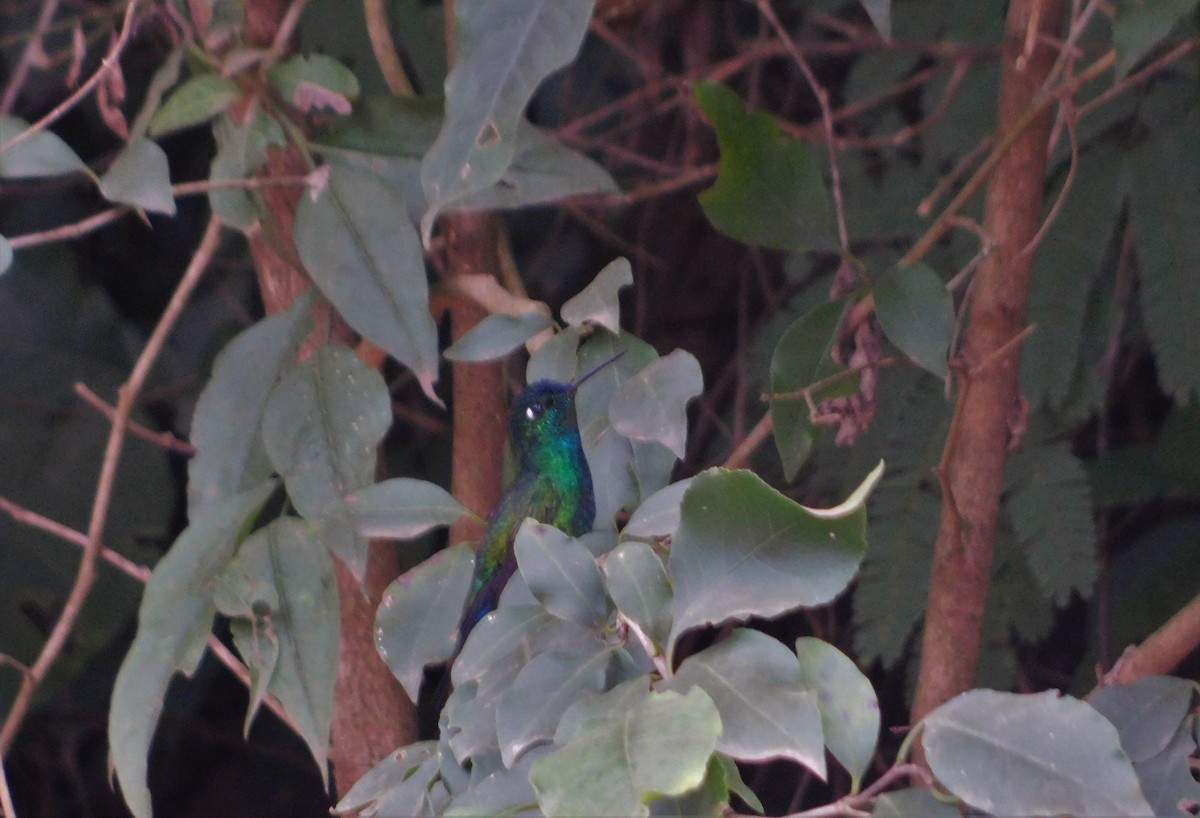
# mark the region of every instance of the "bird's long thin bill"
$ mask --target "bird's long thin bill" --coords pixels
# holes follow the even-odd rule
[[[625,351],[623,350],[594,367],[572,383],[572,389],[576,390],[586,381],[611,364],[615,362],[625,355]]]

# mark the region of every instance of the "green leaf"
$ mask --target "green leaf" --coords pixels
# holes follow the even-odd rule
[[[607,591],[621,613],[637,625],[660,647],[666,644],[671,625],[670,606],[672,591],[670,581],[660,558],[648,545],[638,542],[625,542],[609,553],[604,562],[604,569]]]
[[[13,263],[14,253],[11,243],[6,237],[0,235],[0,274],[6,273]]]
[[[563,321],[569,325],[581,328],[589,324],[602,326],[614,334],[620,334],[620,316],[619,291],[634,284],[632,268],[627,258],[620,257],[606,265],[582,291],[565,302],[560,310]]]
[[[579,650],[593,643],[598,647],[602,644],[595,629],[559,618],[537,605],[505,605],[502,597],[502,604],[497,610],[484,617],[471,633],[451,669],[453,682],[457,686],[471,680],[477,680],[491,672],[498,672],[514,675],[530,656],[551,651]]]
[[[890,40],[892,36],[891,15],[891,0],[861,0],[861,4],[879,33],[886,40]]]
[[[352,71],[332,57],[321,54],[295,55],[284,62],[272,66],[267,73],[268,80],[290,104],[305,113],[329,109],[344,116],[352,111],[352,103],[359,96],[359,83]]]
[[[757,795],[745,783],[741,777],[739,769],[734,761],[718,753],[714,755],[714,760],[723,770],[729,794],[737,795],[752,809],[760,814],[766,813],[764,807]]]
[[[659,442],[679,458],[684,458],[687,432],[686,404],[703,392],[703,377],[699,364],[693,355],[683,350],[676,350],[666,356],[658,359],[624,382],[609,404],[609,415],[614,429],[627,438],[638,441]]]
[[[248,122],[236,126],[227,114],[220,116],[214,125],[213,131],[217,146],[217,152],[213,159],[209,175],[210,182],[239,181],[249,178],[265,163],[268,147],[284,145],[283,131],[279,123],[262,111],[258,111]],[[216,185],[209,191],[208,199],[214,213],[225,225],[244,231],[254,228],[259,223],[260,213],[258,199],[253,191]]]
[[[374,804],[378,815],[378,804],[395,789],[414,777],[414,773],[429,759],[436,758],[437,741],[422,741],[405,746],[391,753],[355,782],[333,809],[335,815],[350,815],[365,814],[365,810]]]
[[[215,117],[230,107],[241,96],[241,90],[233,79],[221,77],[214,74],[200,74],[187,80],[175,90],[151,119],[148,130],[148,136],[156,138],[172,132],[199,125]]]
[[[745,243],[787,251],[836,250],[838,246],[828,195],[818,162],[807,143],[783,135],[778,122],[766,112],[747,113],[743,102],[732,90],[720,84],[695,83],[696,100],[714,126],[720,152],[717,183],[699,196],[707,218],[723,233]]]
[[[327,757],[340,643],[338,592],[332,560],[311,526],[296,517],[281,517],[247,538],[217,584],[215,601],[221,612],[235,618],[231,624],[238,648],[256,682],[244,727],[246,735],[264,691],[276,695],[313,756],[324,781],[327,777]],[[258,683],[264,676],[267,690],[262,691]],[[267,653],[255,653],[266,645]]]
[[[1090,488],[1086,472],[1067,443],[1049,443],[1030,447],[1010,458],[1007,480],[1009,487],[1005,505],[1009,518],[1042,594],[1059,606],[1065,606],[1074,592],[1087,599],[1099,574],[1096,559],[1096,539]]]
[[[911,818],[911,816],[921,816],[925,818],[961,818],[962,813],[957,805],[938,800],[930,789],[916,787],[911,789],[896,790],[885,793],[876,798],[871,815],[878,818]]]
[[[85,170],[86,166],[74,151],[60,138],[48,130],[41,130],[14,147],[0,153],[0,178],[27,178],[56,176]],[[31,126],[23,120],[10,116],[0,116],[0,145],[6,144]]]
[[[160,146],[146,139],[139,139],[130,143],[117,157],[99,182],[99,189],[102,195],[111,202],[131,205],[169,216],[175,216],[176,207],[171,188],[167,156]]]
[[[422,219],[422,234],[428,242],[436,216],[453,202],[497,183],[514,158],[517,129],[529,100],[543,79],[575,57],[589,25],[593,3],[589,0],[501,0],[461,0],[455,4],[456,64],[445,81],[446,115],[441,132],[422,163],[421,177],[429,207]]]
[[[521,525],[513,542],[519,569],[534,595],[545,608],[558,617],[586,625],[599,625],[607,619],[610,609],[599,569],[592,554],[582,544],[552,526],[527,518]]]
[[[458,640],[458,625],[470,585],[473,568],[473,553],[470,545],[464,543],[445,550],[402,575],[387,587],[376,615],[376,643],[379,654],[413,701],[417,700],[425,666],[449,659],[454,653]]]
[[[504,765],[509,768],[529,749],[537,744],[549,742],[554,736],[561,717],[575,700],[588,693],[598,693],[603,690],[613,653],[608,647],[589,653],[544,653],[535,657],[521,669],[498,704],[495,717],[497,737]]]
[[[422,252],[417,237],[404,215],[406,205],[399,191],[374,175],[334,162],[330,167],[327,187],[315,199],[304,197],[297,210],[295,240],[301,260],[319,288],[353,328],[413,371],[427,397],[441,405],[432,387],[438,373],[437,331],[429,311],[427,282]]]
[[[1113,46],[1117,52],[1116,75],[1117,80],[1123,77],[1170,32],[1181,19],[1194,12],[1197,6],[1197,0],[1158,0],[1148,3],[1141,0],[1117,0],[1112,26]]]
[[[905,268],[893,267],[880,278],[874,289],[876,315],[887,337],[907,356],[938,377],[944,378],[949,375],[947,356],[954,331],[955,320],[952,299],[940,277],[923,262]]]
[[[537,747],[524,754],[511,769],[499,768],[472,782],[469,789],[455,796],[444,814],[447,818],[476,818],[482,815],[528,815],[536,802],[536,794],[529,779],[530,770],[535,761],[549,751],[549,747]]]
[[[772,355],[770,367],[772,392],[778,394],[798,391],[846,369],[833,359],[831,354],[837,343],[837,332],[847,305],[840,301],[822,304],[799,318],[784,332]],[[807,401],[797,398],[771,400],[770,407],[776,444],[784,467],[785,478],[790,482],[808,457],[820,430],[812,423]],[[840,386],[820,391],[812,396],[815,403],[844,392],[844,387],[856,388],[855,378],[847,378]]]
[[[1052,691],[1027,696],[974,689],[940,706],[925,718],[922,739],[928,763],[941,783],[970,805],[995,815],[1149,816],[1154,814],[1140,790],[1132,765],[1120,746],[1117,732],[1110,723],[1085,703]]]
[[[1200,221],[1200,168],[1194,160],[1194,148],[1200,138],[1200,112],[1193,111],[1183,126],[1156,131],[1153,138],[1139,146],[1128,160],[1133,179],[1130,214],[1137,242],[1140,304],[1144,318],[1143,324],[1153,346],[1159,379],[1164,390],[1183,403],[1200,394],[1200,370],[1194,364],[1200,357],[1200,336],[1181,316],[1200,315],[1200,277],[1190,273],[1200,267],[1200,234],[1194,228]]]
[[[825,744],[833,755],[847,770],[855,781],[860,781],[872,762],[877,745],[880,727],[879,703],[870,682],[852,660],[832,645],[812,637],[802,637],[795,643],[804,687],[816,691]]]
[[[263,319],[229,341],[214,362],[211,377],[198,398],[193,418],[191,440],[197,452],[188,465],[188,509],[194,516],[208,505],[258,483],[270,476],[273,470],[263,447],[260,431],[263,413],[270,393],[281,374],[293,365],[300,344],[310,331],[313,295],[305,294],[298,298],[288,310]]]
[[[1154,676],[1141,679],[1127,685],[1108,685],[1098,688],[1088,696],[1088,703],[1115,726],[1120,736],[1122,748],[1133,762],[1145,761],[1166,749],[1189,710],[1196,687],[1195,683],[1184,679],[1164,676]]]
[[[692,627],[757,616],[771,617],[799,607],[826,604],[842,593],[857,570],[865,550],[866,498],[882,476],[882,462],[840,506],[825,510],[808,510],[776,491],[751,472],[710,469],[696,476],[684,497],[680,527],[673,540],[669,568],[675,587],[671,649],[683,632]]]
[[[576,699],[560,719],[554,738],[554,743],[561,746],[570,743],[580,731],[591,722],[617,717],[640,706],[651,694],[649,676],[642,676],[621,683],[610,689],[601,693],[587,693]]]
[[[549,316],[541,312],[532,312],[519,315],[491,314],[444,351],[444,355],[448,360],[464,362],[476,362],[493,360],[507,356],[526,342],[552,326],[553,322]]]
[[[382,537],[396,539],[413,539],[436,527],[451,525],[469,512],[441,487],[426,481],[408,478],[391,478],[369,486],[346,497],[350,512],[359,533],[367,538]]]
[[[807,686],[796,656],[780,642],[761,632],[739,628],[724,640],[685,659],[668,683],[670,688],[684,693],[698,686],[711,697],[719,712],[723,731],[717,743],[717,750],[738,760],[761,761],[776,758],[787,758],[805,766],[824,781],[826,774],[822,722],[816,691]]]
[[[379,373],[365,364],[348,348],[326,344],[282,377],[269,396],[263,412],[263,440],[267,454],[286,485],[290,499],[301,514],[314,521],[324,519],[331,531],[344,530],[327,543],[360,580],[365,573],[367,541],[354,533],[346,497],[374,483],[376,449],[391,423],[391,404],[387,387]]]
[[[568,327],[557,332],[544,343],[531,355],[526,368],[526,383],[530,384],[540,380],[549,380],[564,383],[572,382],[576,374],[577,349],[581,338],[580,328]]]
[[[213,599],[213,585],[234,554],[239,537],[248,519],[260,508],[277,485],[270,481],[216,503],[195,517],[157,565],[146,588],[139,613],[139,629],[116,677],[109,716],[108,735],[112,766],[130,810],[138,818],[151,818],[151,801],[146,778],[147,755],[169,683],[177,670],[189,676],[196,670],[205,649],[216,611]]]
[[[657,491],[641,503],[622,530],[622,537],[660,538],[673,535],[678,528],[680,517],[680,508],[684,494],[691,487],[692,477],[671,484]]]
[[[649,816],[646,802],[655,796],[684,794],[701,784],[722,726],[716,707],[702,690],[693,690],[684,696],[674,692],[652,693],[637,706],[613,718],[596,719],[588,723],[566,746],[534,763],[530,775],[543,813],[549,818],[561,816],[594,815]]]
[[[1186,802],[1200,802],[1200,783],[1193,777],[1191,761],[1197,751],[1197,741],[1186,721],[1181,724],[1168,744],[1162,751],[1147,759],[1133,762],[1142,790],[1157,815],[1169,815],[1182,812],[1179,805]]]

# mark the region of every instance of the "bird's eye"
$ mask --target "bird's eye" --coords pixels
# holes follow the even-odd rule
[[[548,407],[547,403],[542,401],[538,401],[526,408],[525,413],[528,420],[535,421],[543,415]]]

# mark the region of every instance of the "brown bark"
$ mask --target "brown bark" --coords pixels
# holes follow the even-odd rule
[[[911,719],[915,722],[947,700],[971,688],[975,682],[1009,432],[1009,416],[1018,399],[1018,369],[1020,345],[1016,339],[1024,327],[1034,255],[1026,250],[1041,224],[1047,145],[1052,119],[1049,108],[1032,121],[1015,140],[990,177],[985,204],[984,228],[993,245],[973,284],[969,315],[959,368],[961,383],[953,422],[939,469],[944,496],[933,563],[919,677]],[[996,133],[1005,134],[1018,126],[1044,82],[1057,54],[1047,42],[1062,28],[1062,0],[1013,0],[1009,7],[1003,48]],[[1037,31],[1037,39],[1029,37],[1031,22]],[[1030,54],[1024,54],[1027,43],[1035,44]]]
[[[453,367],[453,396],[454,430],[452,476],[452,492],[461,503],[482,517],[493,509],[501,497],[504,447],[507,434],[505,385],[501,363],[456,363]],[[446,242],[448,276],[485,275],[500,278],[501,254],[507,245],[500,239],[504,224],[499,216],[488,214],[462,214],[443,217],[442,226]],[[487,315],[483,307],[464,297],[450,300],[451,336],[456,341]],[[483,532],[480,522],[464,517],[450,529],[450,544],[466,541],[478,542]]]
[[[1193,652],[1200,648],[1200,594],[1139,645],[1129,647],[1105,677],[1103,684],[1130,684],[1145,677],[1170,673]]]

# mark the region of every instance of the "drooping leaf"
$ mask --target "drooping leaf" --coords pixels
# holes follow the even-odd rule
[[[443,352],[444,356],[450,360],[464,362],[480,362],[504,357],[535,336],[551,327],[552,321],[549,316],[540,312],[532,312],[517,316],[502,314],[491,314]]]
[[[614,429],[631,440],[660,443],[680,459],[685,455],[687,428],[686,405],[703,392],[703,379],[699,364],[693,355],[683,350],[676,350],[655,361],[622,384],[620,389],[609,404],[609,415]]]
[[[1096,539],[1089,483],[1083,466],[1071,452],[1068,444],[1049,443],[1030,447],[1010,458],[1006,506],[1012,525],[1043,595],[1063,607],[1073,592],[1085,598],[1089,596],[1098,574],[1096,559]]]
[[[414,702],[417,698],[425,666],[451,658],[458,640],[458,625],[469,588],[473,567],[473,553],[469,544],[460,544],[444,551],[401,576],[387,587],[376,615],[376,643],[379,654]]]
[[[830,302],[821,305],[799,318],[787,329],[773,352],[770,365],[771,389],[774,394],[793,393],[844,370],[830,355],[837,342],[837,330],[845,311],[845,302]],[[793,479],[807,458],[820,431],[812,422],[808,402],[797,396],[771,400],[770,407],[776,445],[783,463],[785,476],[789,481]],[[814,403],[856,388],[854,378],[845,378],[840,388],[824,389],[811,396]]]
[[[417,537],[436,527],[451,525],[469,512],[441,487],[427,481],[408,478],[389,478],[346,496],[346,501],[358,532],[365,537],[384,537],[396,539],[409,539]]]
[[[713,125],[721,153],[717,183],[699,196],[706,215],[717,229],[735,239],[750,244],[790,251],[838,249],[828,194],[817,159],[808,144],[783,134],[777,121],[767,112],[748,113],[741,99],[730,89],[720,84],[698,83],[693,87],[698,102]]]
[[[613,655],[611,649],[603,648],[590,653],[566,652],[544,653],[535,657],[519,671],[509,689],[500,700],[496,712],[496,731],[504,766],[511,767],[521,755],[536,744],[549,742],[554,736],[560,719],[569,706],[583,694],[600,692],[604,688],[607,670]]]
[[[99,189],[102,195],[111,202],[131,205],[169,216],[175,215],[176,207],[171,188],[167,156],[160,146],[147,139],[137,139],[132,142],[120,153],[100,180]]]
[[[946,378],[949,373],[947,355],[954,331],[955,322],[952,299],[941,278],[928,265],[918,263],[906,268],[893,267],[880,278],[874,289],[876,315],[888,338],[906,355],[939,378]]]
[[[6,237],[0,235],[0,274],[6,273],[13,263],[14,253],[11,243]]]
[[[660,647],[665,644],[670,632],[671,621],[670,617],[671,585],[661,559],[648,545],[637,541],[622,543],[608,555],[603,565],[608,593],[623,615],[635,623]]]
[[[1159,380],[1165,391],[1185,403],[1200,394],[1200,372],[1194,364],[1200,357],[1200,333],[1193,332],[1189,322],[1180,320],[1179,316],[1200,314],[1200,278],[1188,273],[1200,267],[1200,234],[1193,227],[1200,222],[1200,168],[1193,160],[1193,148],[1200,136],[1200,112],[1193,111],[1182,125],[1159,129],[1128,158],[1133,179],[1130,206],[1139,262],[1139,295],[1146,331],[1153,347]]]
[[[519,570],[536,598],[550,612],[561,618],[587,625],[599,625],[607,619],[610,608],[599,569],[592,554],[580,543],[552,526],[526,519],[517,532],[514,545]]]
[[[427,282],[423,257],[417,236],[404,215],[406,206],[398,189],[373,175],[338,162],[332,162],[326,188],[314,199],[304,196],[297,210],[295,236],[299,256],[318,287],[354,329],[412,370],[426,395],[440,405],[432,387],[437,375],[437,332],[429,311]]]
[[[870,682],[850,658],[828,643],[812,637],[801,637],[795,645],[804,687],[816,692],[824,741],[833,755],[846,769],[855,781],[860,781],[871,763],[877,746],[880,727],[880,712],[878,700]]]
[[[269,476],[273,470],[263,447],[260,430],[263,412],[272,389],[283,372],[293,365],[299,344],[308,333],[311,323],[309,311],[314,299],[307,294],[297,299],[288,310],[268,317],[248,328],[229,342],[216,359],[210,379],[198,399],[192,423],[192,440],[197,452],[188,465],[188,509],[194,516],[211,503],[256,484]]]
[[[718,710],[723,730],[717,744],[717,750],[739,760],[760,761],[775,758],[787,758],[805,766],[824,781],[826,774],[822,722],[816,690],[807,685],[796,656],[780,642],[761,632],[740,628],[715,645],[686,658],[669,681],[670,689],[685,692],[699,686],[711,697]]]
[[[241,96],[241,90],[233,79],[206,73],[193,76],[175,89],[149,122],[148,135],[155,138],[180,130],[202,124],[228,109]]]
[[[41,130],[14,147],[0,153],[0,178],[30,178],[55,176],[77,172],[85,169],[84,163],[64,141],[48,130]],[[31,127],[23,120],[10,116],[0,116],[0,146],[4,145]]]
[[[974,689],[942,705],[925,718],[922,739],[929,766],[942,784],[967,803],[990,814],[1006,815],[1150,816],[1154,813],[1142,794],[1130,760],[1122,750],[1114,726],[1084,703],[1053,691],[1024,695]]]
[[[572,326],[581,328],[588,324],[602,326],[615,335],[620,333],[620,307],[618,297],[620,290],[633,285],[632,267],[626,258],[620,257],[606,265],[582,291],[565,302],[560,310],[563,321]]]
[[[429,207],[422,219],[422,235],[428,240],[436,216],[452,202],[496,183],[512,161],[519,122],[535,89],[545,77],[573,59],[586,33],[593,5],[592,0],[464,0],[455,4],[456,62],[445,83],[446,115],[440,134],[422,162],[421,177]]]
[[[391,405],[388,390],[380,374],[346,347],[325,345],[282,377],[271,393],[264,408],[262,430],[265,449],[277,472],[283,477],[291,501],[304,517],[325,523],[333,537],[328,543],[357,578],[365,573],[367,541],[355,533],[346,497],[373,483],[376,459],[375,451],[391,423]]]
[[[219,116],[212,130],[217,144],[217,152],[213,159],[209,174],[209,182],[238,181],[251,177],[265,163],[268,147],[284,145],[283,129],[278,122],[260,110],[245,123],[236,126],[227,114]],[[214,214],[226,225],[244,231],[251,229],[258,223],[260,216],[259,202],[252,191],[215,184],[207,195]]]
[[[689,627],[757,616],[770,617],[799,607],[825,604],[841,594],[857,570],[865,550],[866,499],[882,475],[882,462],[840,506],[825,510],[808,509],[783,496],[751,472],[710,469],[696,476],[683,501],[680,526],[672,545],[669,568],[675,587],[671,644]]]
[[[702,783],[708,763],[722,726],[716,707],[704,691],[696,689],[683,696],[672,691],[651,694],[636,707],[614,718],[589,721],[566,746],[536,761],[529,774],[545,816],[604,815],[649,816],[646,801],[655,796],[684,794]]]
[[[217,609],[213,601],[213,583],[235,553],[239,535],[248,518],[260,508],[277,485],[269,481],[214,504],[194,518],[156,567],[142,601],[137,635],[117,674],[109,713],[108,734],[111,762],[129,808],[137,818],[151,818],[151,800],[146,778],[147,755],[171,677],[179,670],[190,677],[201,660]]]

